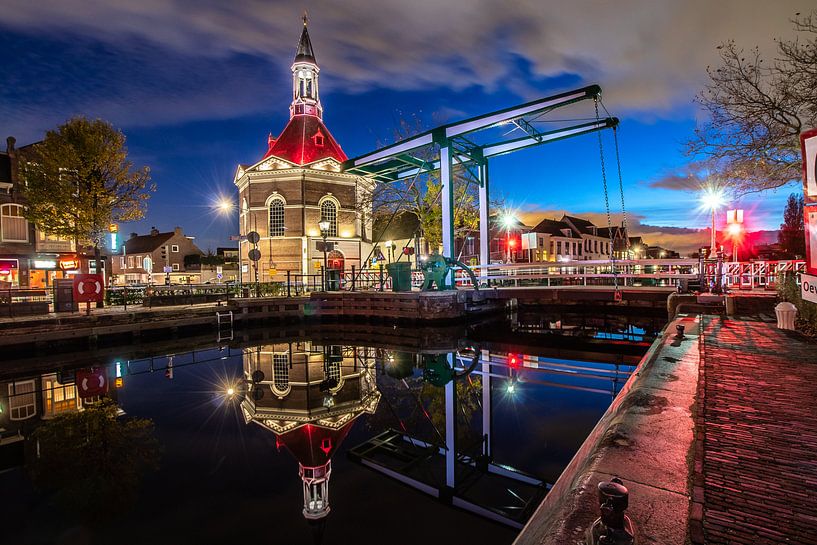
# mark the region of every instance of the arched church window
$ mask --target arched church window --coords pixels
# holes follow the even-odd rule
[[[269,208],[269,228],[270,236],[284,236],[285,228],[284,203],[282,199],[276,198],[271,201]]]
[[[337,225],[337,206],[332,200],[326,200],[321,205],[321,219],[329,222],[328,236],[336,237],[338,232]]]
[[[276,395],[281,396],[288,394],[290,390],[289,377],[289,354],[273,354],[273,391]]]

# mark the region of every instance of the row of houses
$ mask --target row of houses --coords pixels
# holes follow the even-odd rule
[[[56,281],[78,273],[103,273],[109,283],[116,285],[132,284],[189,283],[236,281],[238,276],[237,249],[218,248],[215,257],[207,265],[207,256],[194,244],[194,237],[185,235],[180,226],[169,232],[161,232],[154,228],[146,235],[133,234],[122,244],[111,244],[112,248],[102,248],[102,258],[97,271],[92,248],[83,247],[77,248],[74,241],[49,234],[46,230],[28,221],[25,216],[25,201],[19,176],[19,157],[34,144],[17,148],[15,138],[8,136],[5,152],[0,151],[0,288],[46,289],[52,287]]]
[[[678,258],[679,253],[657,246],[650,246],[640,237],[629,237],[624,226],[598,227],[589,220],[564,214],[561,219],[544,219],[531,228],[515,218],[510,221],[494,216],[490,217],[489,236],[490,263],[551,262],[585,260],[606,260],[611,256],[617,259],[643,259]],[[419,218],[412,212],[405,211],[395,214],[384,214],[374,219],[373,238],[375,246],[373,253],[375,262],[393,261],[401,254],[416,255],[415,260],[434,251],[421,234]],[[474,265],[479,262],[479,232],[462,234],[455,239],[455,253],[460,261]]]

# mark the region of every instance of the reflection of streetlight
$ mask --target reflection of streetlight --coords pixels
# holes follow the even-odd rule
[[[324,291],[328,291],[327,282],[327,276],[326,272],[327,266],[327,238],[329,233],[330,223],[326,218],[322,218],[318,224],[323,242],[324,263],[322,271],[322,287]]]
[[[710,186],[705,188],[701,198],[701,204],[705,210],[710,210],[712,221],[711,232],[710,257],[714,257],[717,253],[716,238],[716,223],[715,214],[717,210],[725,204],[725,198],[723,190],[715,186]]]

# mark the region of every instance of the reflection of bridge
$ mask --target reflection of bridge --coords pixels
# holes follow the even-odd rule
[[[464,380],[471,381],[471,376],[480,377],[481,440],[474,444],[465,444],[457,430],[462,424],[457,415],[464,411],[458,398],[457,380],[448,380],[444,386],[445,429],[436,442],[425,441],[410,431],[399,417],[400,429],[391,429],[381,433],[350,450],[349,455],[352,460],[451,505],[515,528],[522,527],[551,486],[540,479],[495,460],[493,454],[493,402],[498,392],[503,391],[512,396],[522,383],[575,390],[614,397],[629,377],[634,366],[613,366],[520,354],[498,353],[481,350],[472,357],[463,359],[457,352],[443,356]],[[411,369],[402,369],[398,366],[386,372],[395,378],[412,375]],[[495,382],[505,386],[500,391]]]

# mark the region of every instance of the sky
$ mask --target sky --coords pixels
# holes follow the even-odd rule
[[[150,166],[156,187],[144,220],[120,226],[123,233],[182,227],[205,250],[227,245],[237,230],[237,218],[219,216],[213,206],[221,195],[236,199],[232,178],[238,164],[252,164],[264,155],[268,133],[277,136],[287,122],[291,90],[290,67],[300,33],[303,9],[308,9],[310,34],[321,71],[320,88],[325,122],[350,158],[363,154],[392,139],[399,119],[417,116],[430,127],[594,83],[602,85],[604,106],[622,121],[618,133],[626,213],[631,230],[652,243],[686,252],[708,241],[708,234],[697,231],[711,220],[698,207],[698,194],[681,181],[690,160],[683,149],[703,115],[692,99],[707,81],[706,68],[718,64],[717,45],[731,38],[747,49],[757,45],[766,58],[774,58],[776,38],[793,38],[790,19],[813,8],[812,1],[711,0],[527,1],[497,0],[377,0],[312,1],[306,2],[194,0],[0,0],[0,50],[4,51],[0,91],[0,136],[15,135],[19,146],[41,139],[45,132],[75,115],[105,118],[125,133],[132,162]],[[497,158],[491,166],[491,189],[528,224],[569,211],[607,225],[597,135],[588,135]],[[746,208],[748,229],[776,229],[781,221],[786,197],[799,188],[794,184],[779,190],[732,200],[730,207]],[[611,130],[602,134],[614,222],[622,218],[613,137]],[[559,115],[594,115],[586,109]]]

